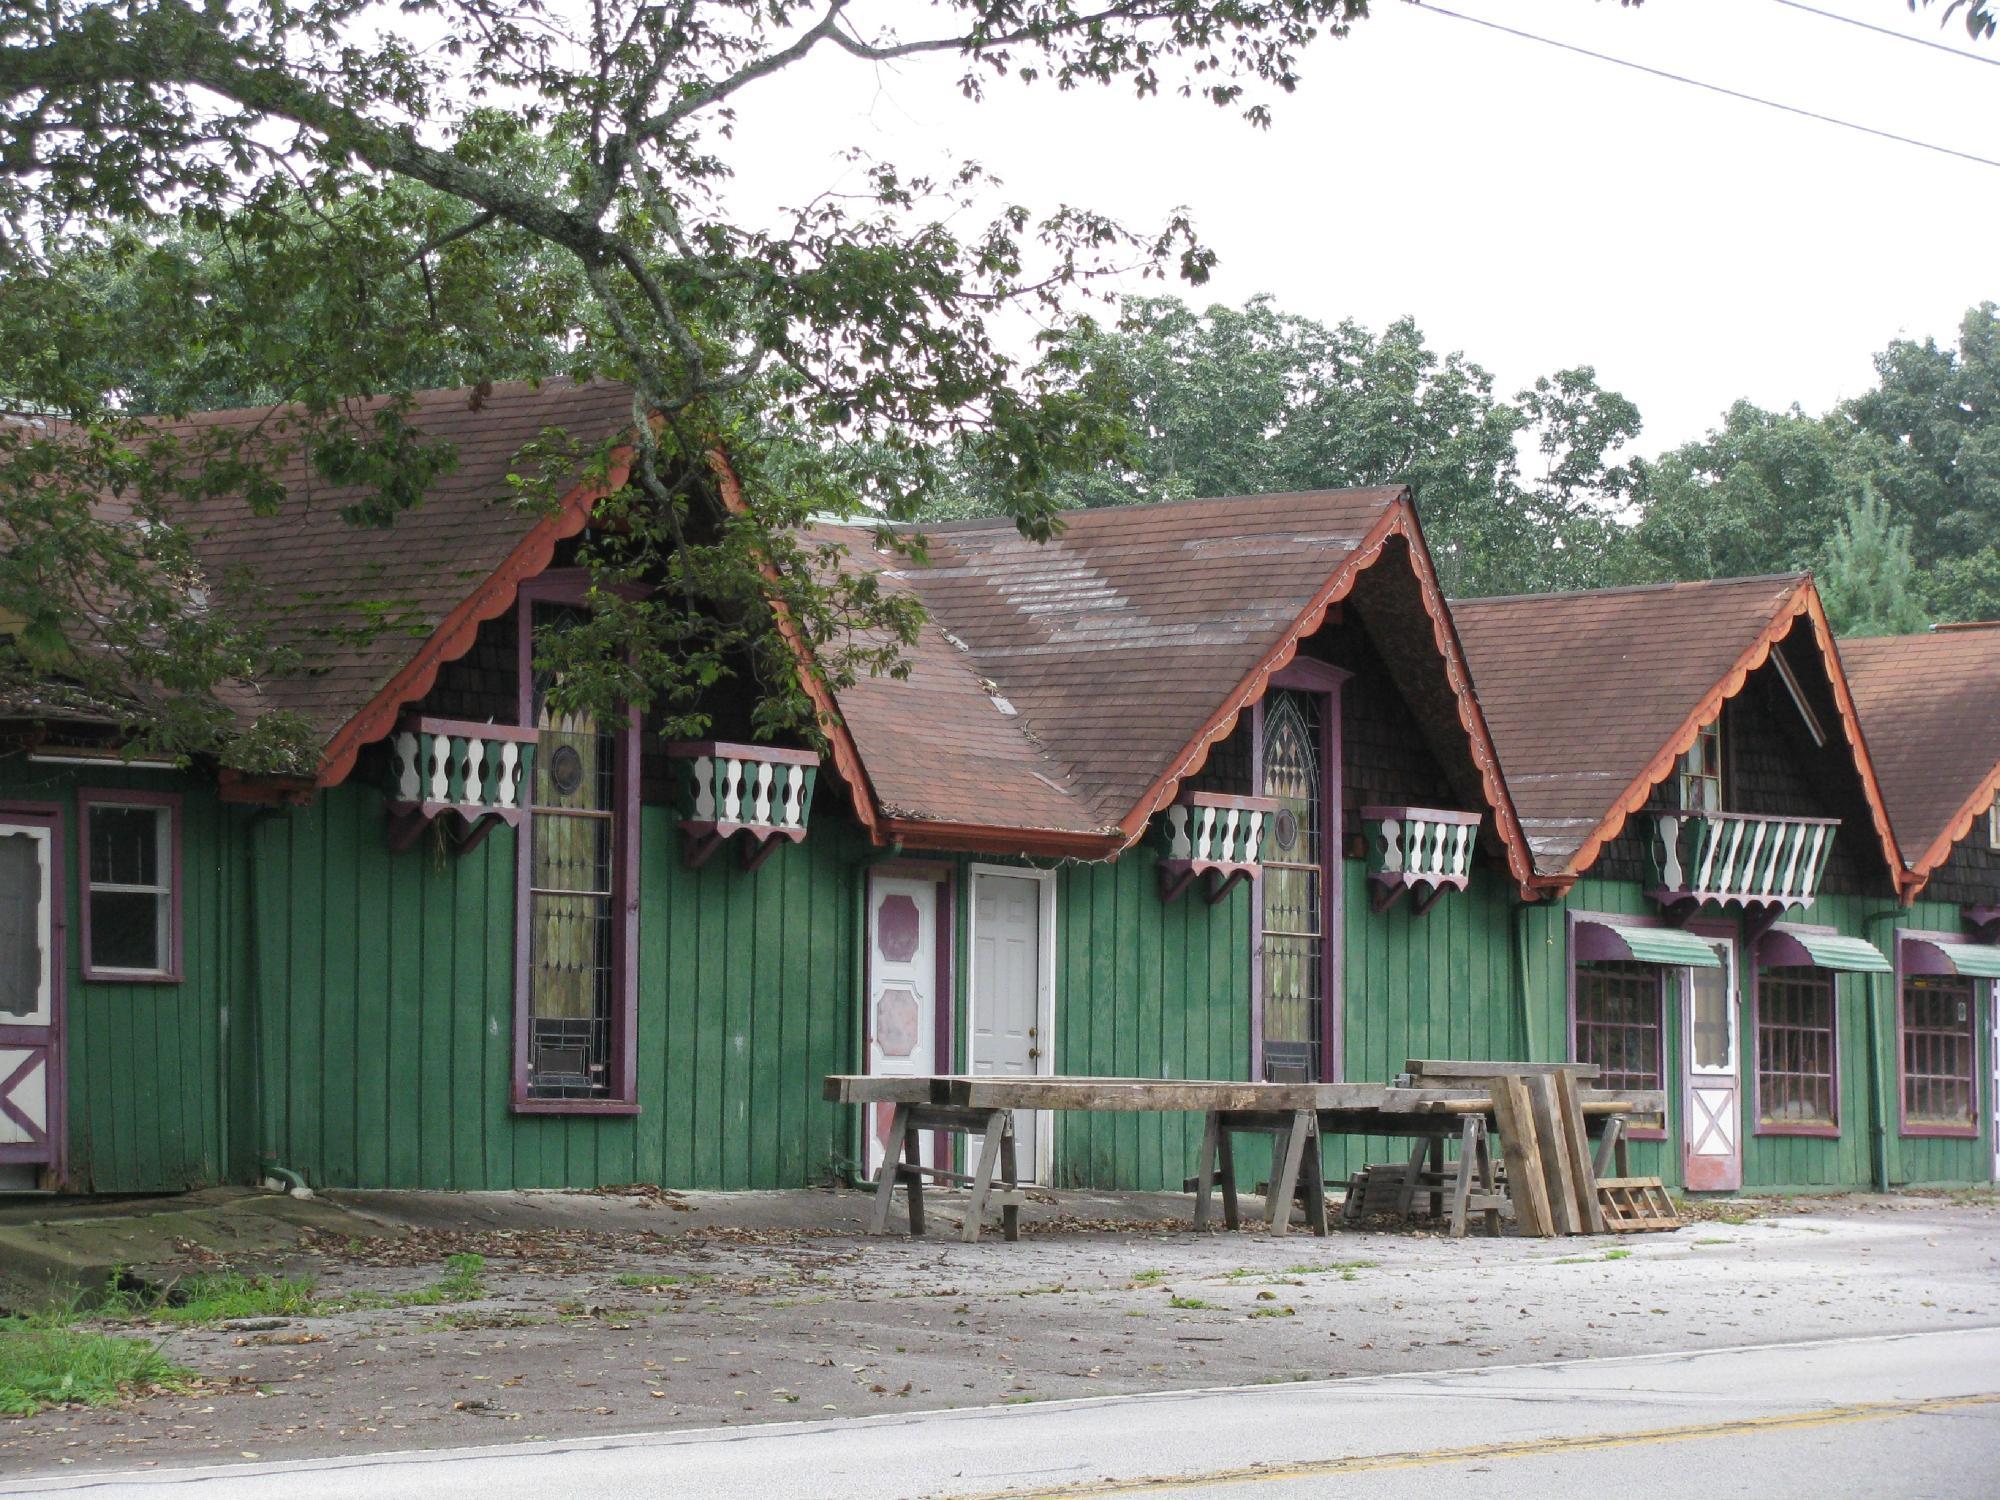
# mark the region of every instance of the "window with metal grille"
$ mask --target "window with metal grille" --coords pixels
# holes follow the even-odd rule
[[[630,1105],[634,1072],[626,1047],[631,1027],[629,974],[633,944],[623,856],[637,733],[628,716],[609,718],[556,706],[556,677],[535,666],[528,673],[527,721],[538,731],[523,823],[525,960],[520,1077],[522,1102],[562,1107]],[[559,630],[582,609],[570,603],[532,600],[521,615],[531,662],[536,636]]]
[[[1760,972],[1756,994],[1759,1121],[1766,1128],[1826,1129],[1838,1127],[1837,1015],[1835,978],[1831,971],[1813,967],[1771,967]]]
[[[1663,984],[1660,970],[1652,965],[1628,962],[1587,962],[1575,966],[1574,1060],[1595,1065],[1600,1069],[1597,1088],[1655,1090],[1663,1088]],[[1660,1128],[1664,1123],[1659,1116],[1634,1116],[1628,1122],[1639,1128]]]
[[[1903,1120],[1906,1129],[1970,1132],[1976,1129],[1977,1112],[1976,1057],[1976,988],[1973,980],[1959,976],[1913,975],[1904,980],[1901,997]]]

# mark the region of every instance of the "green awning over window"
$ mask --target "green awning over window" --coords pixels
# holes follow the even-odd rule
[[[1623,958],[1634,961],[1679,967],[1722,967],[1722,961],[1709,940],[1675,928],[1631,925],[1604,918],[1579,919],[1579,958]]]
[[[1761,958],[1765,965],[1803,963],[1836,971],[1873,973],[1892,973],[1892,966],[1887,957],[1865,939],[1786,926],[1781,924],[1772,928],[1760,947]],[[1803,956],[1792,949],[1803,950]]]
[[[1906,941],[1920,941],[1939,952],[1948,962],[1955,973],[1960,976],[1982,978],[2000,978],[2000,948],[1981,944],[1949,941],[1938,939],[1906,939]]]

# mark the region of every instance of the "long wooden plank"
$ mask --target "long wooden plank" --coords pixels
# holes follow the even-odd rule
[[[1575,1079],[1565,1075],[1554,1079],[1558,1105],[1563,1119],[1577,1198],[1581,1232],[1596,1234],[1605,1232],[1603,1213],[1597,1187],[1593,1160],[1587,1137],[1584,1113]]]
[[[1581,1081],[1599,1078],[1601,1070],[1597,1065],[1574,1063],[1533,1063],[1491,1060],[1408,1059],[1404,1069],[1415,1078],[1432,1079],[1490,1079],[1496,1077],[1566,1074]]]
[[[1568,1135],[1555,1087],[1557,1080],[1546,1073],[1523,1079],[1535,1125],[1539,1152],[1549,1199],[1551,1227],[1558,1236],[1580,1233],[1582,1228]]]
[[[1542,1174],[1532,1115],[1524,1086],[1517,1079],[1495,1079],[1491,1086],[1492,1100],[1502,1142],[1503,1156],[1508,1175],[1508,1189],[1522,1233],[1546,1238],[1552,1232],[1546,1185]]]

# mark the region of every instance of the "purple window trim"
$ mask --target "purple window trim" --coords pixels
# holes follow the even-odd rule
[[[87,982],[131,984],[178,984],[184,981],[182,922],[182,797],[176,793],[79,788],[76,794],[78,813],[78,917],[81,978]],[[96,807],[166,808],[169,828],[167,856],[168,899],[169,903],[166,964],[161,969],[140,971],[98,967],[92,962],[91,893],[89,837],[91,812]]]
[[[538,1099],[529,1091],[529,957],[532,812],[524,814],[516,843],[515,1028],[511,1108],[516,1114],[631,1115],[641,1112],[637,1096],[638,818],[640,715],[633,707],[618,742],[612,906],[616,929],[612,993],[619,1012],[613,1027],[612,1073],[617,1090],[603,1099]],[[533,725],[533,608],[538,603],[584,604],[591,586],[587,569],[554,569],[520,585],[516,602],[518,714],[521,725]]]
[[[1972,980],[1971,1031],[1973,1120],[1967,1125],[1909,1121],[1907,1106],[1905,1022],[1906,980],[1928,970],[1906,967],[1905,938],[1923,941],[1964,941],[1963,934],[1897,928],[1893,955],[1895,994],[1898,1135],[1908,1138],[1979,1139],[1984,1133],[1979,1116],[1980,1087],[1978,1038],[1980,1023],[1981,981]]]
[[[1579,1061],[1576,1048],[1577,1004],[1578,926],[1593,922],[1609,922],[1624,926],[1662,927],[1668,924],[1656,917],[1570,909],[1565,913],[1567,942],[1565,1052],[1569,1061]],[[1667,1036],[1667,976],[1664,966],[1654,966],[1658,971],[1660,1018],[1660,1078],[1656,1086],[1663,1095],[1668,1092],[1665,1076],[1668,1061]],[[1667,1141],[1672,1136],[1666,1118],[1659,1127],[1638,1126],[1626,1130],[1627,1139],[1643,1141]]]
[[[1827,970],[1832,987],[1831,1042],[1831,1103],[1834,1115],[1832,1123],[1805,1123],[1765,1122],[1762,1112],[1762,974],[1764,967],[1761,938],[1753,947],[1749,983],[1744,997],[1748,1007],[1747,1030],[1757,1051],[1749,1070],[1750,1112],[1753,1136],[1794,1137],[1839,1139],[1843,1132],[1842,1108],[1841,973]]]
[[[1352,673],[1312,658],[1295,657],[1291,663],[1271,675],[1264,695],[1252,707],[1252,793],[1263,795],[1264,699],[1274,689],[1317,694],[1322,698],[1320,760],[1321,764],[1323,893],[1322,994],[1320,1081],[1339,1082],[1344,1072],[1342,979],[1345,875],[1342,821],[1342,687]],[[1263,1077],[1263,904],[1261,887],[1253,887],[1251,933],[1250,1078]]]
[[[48,1145],[42,1148],[31,1142],[0,1146],[0,1162],[47,1163],[51,1174],[59,1184],[67,1179],[66,988],[69,925],[65,893],[63,810],[52,803],[0,800],[0,820],[49,829],[50,862],[51,998],[50,1025],[46,1028],[0,1025],[0,1040],[16,1045],[46,1045],[48,1086]]]

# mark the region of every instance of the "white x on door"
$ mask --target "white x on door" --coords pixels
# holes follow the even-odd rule
[[[56,912],[56,825],[53,815],[0,815],[0,1162],[13,1172],[23,1167],[57,1169],[60,1163],[59,1006],[60,939],[63,929]]]
[[[1734,941],[1720,937],[1710,943],[1722,961],[1721,967],[1683,969],[1685,1002],[1682,1039],[1685,1086],[1683,1120],[1685,1185],[1692,1191],[1734,1191],[1742,1186],[1742,1168],[1739,1048],[1739,1004]]]

